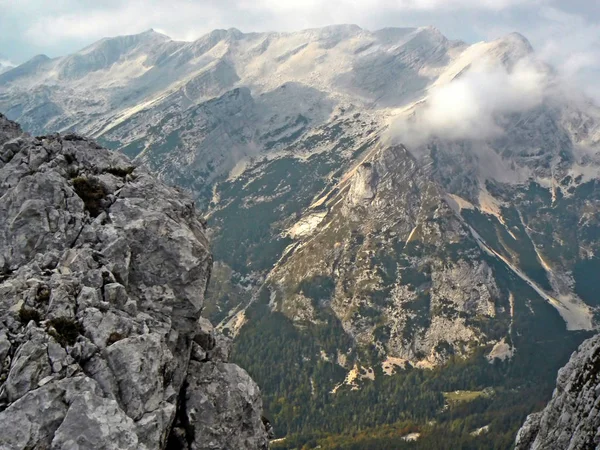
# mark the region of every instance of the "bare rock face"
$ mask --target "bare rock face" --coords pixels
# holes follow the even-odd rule
[[[570,361],[559,371],[556,388],[552,398],[544,410],[530,415],[517,435],[516,450],[540,449],[555,450],[573,450],[599,448],[600,444],[600,410],[598,406],[600,399],[600,334],[583,343],[578,350],[571,357]]]
[[[213,259],[202,226],[191,201],[180,191],[165,186],[133,166],[124,156],[108,151],[77,135],[34,137],[23,134],[19,127],[0,114],[0,424],[0,449],[50,448],[61,449],[161,449],[174,442],[191,449],[218,448],[255,449],[268,447],[267,432],[261,420],[262,404],[258,387],[242,369],[226,362],[229,342],[200,317]]]
[[[185,387],[185,411],[178,425],[186,424],[195,438],[189,447],[193,450],[214,450],[228,448],[267,449],[264,435],[257,435],[255,430],[264,428],[261,418],[260,393],[255,383],[244,370],[233,364],[221,362],[212,362],[200,363],[193,360],[190,365],[190,372]],[[242,424],[240,429],[232,430],[230,423]]]
[[[354,175],[349,195],[349,199],[352,205],[358,205],[368,203],[375,197],[377,189],[378,176],[377,172],[372,164],[367,162],[359,165],[356,170],[356,174]]]
[[[333,313],[351,338],[360,345],[374,346],[380,354],[407,361],[416,367],[429,367],[443,364],[455,355],[468,356],[474,348],[466,344],[495,345],[509,334],[510,297],[501,293],[492,269],[483,258],[483,254],[469,228],[450,208],[438,186],[430,181],[404,146],[382,146],[352,172],[348,189],[340,188],[339,196],[333,196],[320,220],[269,274],[268,280],[273,307],[297,323],[317,323],[322,311]],[[506,344],[507,349],[503,355],[510,355],[510,347]]]

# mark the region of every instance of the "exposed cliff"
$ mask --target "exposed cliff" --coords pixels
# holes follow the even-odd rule
[[[317,322],[320,311],[331,311],[343,325],[345,331],[361,343],[375,346],[381,354],[427,366],[438,364],[454,354],[469,354],[468,342],[493,345],[509,333],[509,294],[502,296],[495,282],[491,268],[482,258],[482,251],[467,227],[444,201],[443,194],[434,183],[430,183],[403,146],[387,148],[382,146],[333,190],[320,208],[327,208],[328,212],[315,228],[269,275],[273,306],[296,322]],[[485,331],[493,321],[496,325],[495,335]]]
[[[222,448],[251,449],[268,448],[267,433],[261,419],[262,405],[259,389],[245,371],[228,362],[229,340],[215,332],[207,320],[199,318],[213,261],[203,227],[191,201],[182,192],[159,183],[148,174],[133,167],[127,159],[77,135],[31,137],[22,133],[19,127],[0,114],[0,424],[0,448],[157,449],[165,448],[218,449]]]
[[[551,400],[543,411],[530,415],[517,435],[516,444],[516,450],[540,449],[551,450],[574,450],[598,448],[600,444],[600,413],[599,409],[600,395],[600,334],[583,343],[573,355],[567,365],[559,371],[556,388]]]

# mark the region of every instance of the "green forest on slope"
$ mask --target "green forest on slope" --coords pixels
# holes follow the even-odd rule
[[[431,449],[511,449],[516,433],[528,414],[542,408],[551,396],[558,370],[589,333],[566,331],[562,318],[525,283],[500,263],[489,259],[496,275],[517,298],[513,334],[514,344],[517,350],[512,360],[489,362],[484,356],[490,349],[480,348],[469,359],[453,358],[444,366],[429,370],[406,368],[390,376],[384,375],[375,352],[370,349],[355,349],[353,355],[364,365],[372,364],[376,377],[374,381],[364,380],[357,391],[343,386],[333,395],[332,388],[343,380],[346,372],[340,366],[319,357],[320,350],[331,351],[352,346],[351,341],[333,316],[319,325],[298,327],[282,314],[270,311],[264,295],[247,310],[248,322],[235,341],[232,360],[245,368],[262,388],[266,416],[273,422],[278,437],[286,438],[273,444],[273,449],[386,449],[392,448]],[[471,391],[486,393],[464,402],[449,402],[443,394],[456,391]],[[420,433],[420,438],[412,443],[401,438],[412,432]],[[483,426],[486,431],[475,434]]]

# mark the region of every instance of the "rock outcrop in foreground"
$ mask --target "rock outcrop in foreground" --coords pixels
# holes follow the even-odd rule
[[[567,364],[558,372],[557,385],[551,400],[544,410],[530,415],[517,435],[516,450],[578,450],[600,448],[600,334],[583,343]]]
[[[33,137],[23,134],[19,127],[0,114],[0,425],[0,449],[154,449],[173,448],[206,449],[263,449],[268,447],[267,433],[261,419],[262,405],[259,389],[245,371],[227,361],[230,341],[214,331],[207,320],[199,318],[213,261],[201,223],[190,200],[178,190],[164,186],[145,172],[134,168],[126,158],[76,135]]]

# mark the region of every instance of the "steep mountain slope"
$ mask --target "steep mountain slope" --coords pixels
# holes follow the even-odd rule
[[[519,423],[550,393],[551,375],[596,324],[598,300],[594,290],[599,240],[600,110],[589,101],[563,91],[554,70],[538,60],[526,38],[517,34],[472,45],[449,41],[433,28],[366,30],[347,25],[290,33],[242,33],[235,29],[214,31],[194,42],[175,42],[155,32],[104,40],[76,54],[52,60],[40,56],[0,76],[0,110],[24,121],[29,130],[74,129],[92,134],[100,142],[134,158],[168,182],[190,189],[198,203],[208,207],[207,219],[217,261],[208,292],[205,312],[236,339],[233,354],[266,388],[266,405],[282,434],[305,433],[296,443],[291,435],[282,448],[301,447],[320,432],[341,433],[407,420],[400,430],[418,428],[421,448],[440,448],[434,436],[451,436],[456,444],[511,446]],[[444,399],[455,390],[485,393],[472,404],[455,406]],[[357,402],[366,405],[361,417],[350,413]],[[434,369],[416,374],[413,367]],[[458,416],[466,426],[451,423]]]
[[[23,134],[18,126],[0,114],[0,422],[0,449],[54,448],[107,449],[268,448],[267,432],[261,419],[262,405],[259,388],[243,369],[227,362],[230,341],[214,331],[208,320],[199,317],[212,264],[208,243],[193,204],[182,192],[159,183],[147,173],[135,168],[127,158],[74,134],[35,138]]]
[[[420,98],[439,72],[464,45],[447,41],[437,30],[430,28],[388,30],[372,33],[355,26],[334,26],[296,33],[264,33],[244,34],[236,30],[217,30],[194,42],[175,42],[153,31],[134,36],[105,39],[73,55],[52,60],[39,56],[0,77],[0,109],[13,119],[21,121],[29,131],[38,133],[73,129],[98,137],[109,146],[126,147],[135,154],[148,147],[160,147],[160,140],[169,136],[177,143],[188,130],[201,139],[194,153],[203,159],[207,152],[218,152],[214,157],[218,162],[232,143],[210,139],[203,143],[207,127],[218,135],[224,132],[216,123],[225,111],[221,102],[204,105],[202,109],[216,116],[207,124],[189,125],[197,113],[195,105],[224,94],[235,87],[248,87],[256,104],[256,117],[247,117],[243,135],[232,137],[235,151],[211,169],[212,177],[226,175],[241,158],[274,148],[276,143],[289,144],[306,129],[320,125],[329,117],[334,107],[340,105],[347,110],[350,103],[370,107],[400,104]],[[284,96],[280,90],[284,86],[289,87]],[[189,153],[189,143],[184,142],[184,150]]]
[[[510,319],[509,297],[501,294],[477,241],[444,200],[442,191],[427,179],[404,147],[382,148],[358,166],[354,175],[338,187],[338,192],[326,200],[319,208],[328,211],[318,224],[314,233],[300,241],[269,275],[269,285],[273,287],[271,298],[276,310],[280,310],[294,321],[317,321],[317,311],[325,306],[338,317],[346,331],[360,344],[373,344],[390,357],[419,362],[428,365],[444,361],[449,354],[462,353],[469,347],[497,341],[507,336]],[[485,328],[494,328],[494,333],[486,337],[481,331]]]
[[[516,442],[516,450],[535,449],[585,449],[597,447],[599,440],[600,419],[597,408],[599,379],[600,335],[584,342],[572,356],[567,365],[559,371],[556,387],[552,399],[543,411],[530,415],[518,434]]]

